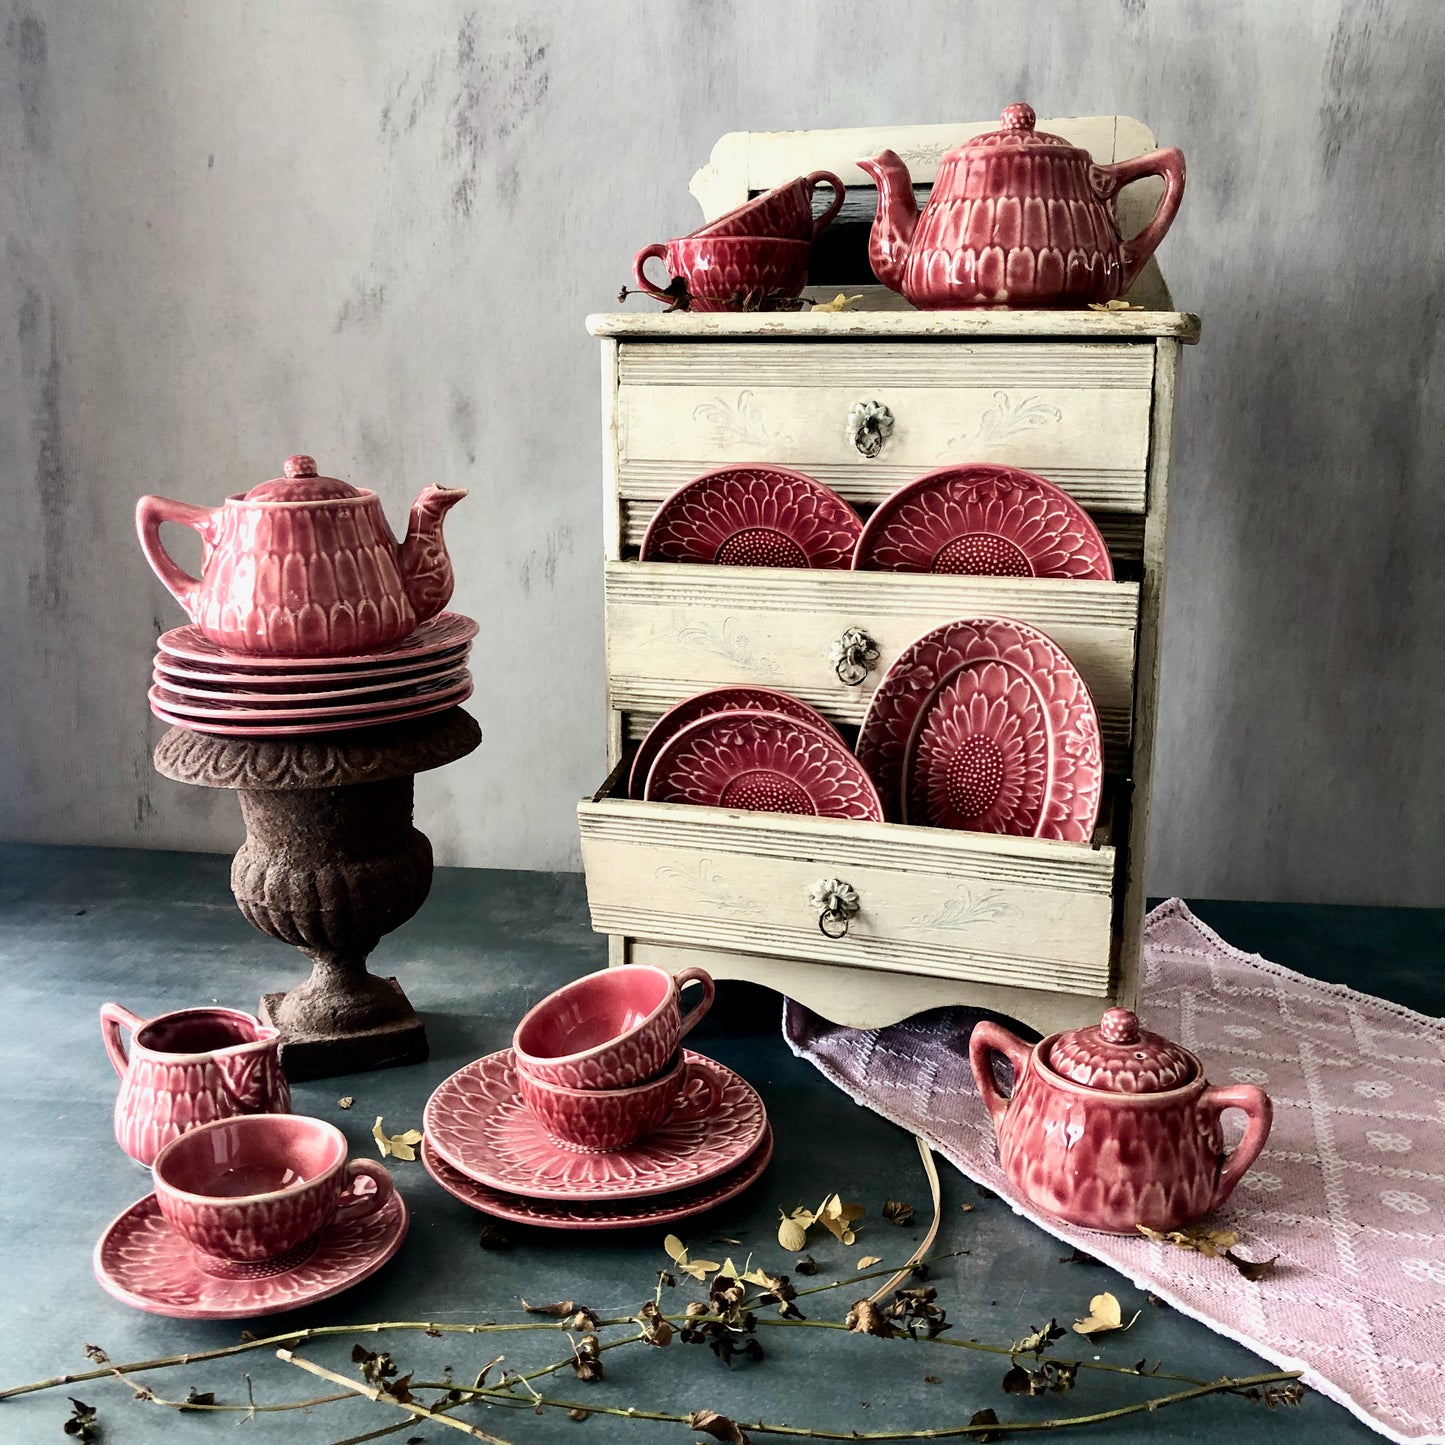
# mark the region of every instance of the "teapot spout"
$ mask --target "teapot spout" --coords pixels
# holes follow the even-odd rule
[[[896,152],[888,148],[874,158],[859,160],[856,164],[873,178],[878,190],[877,207],[869,241],[869,260],[877,280],[891,289],[901,292],[905,266],[919,216],[908,166]]]
[[[401,547],[399,560],[404,588],[419,623],[439,613],[450,599],[454,584],[453,568],[442,536],[443,521],[449,509],[467,495],[467,490],[430,485],[419,494],[411,510],[407,535]]]

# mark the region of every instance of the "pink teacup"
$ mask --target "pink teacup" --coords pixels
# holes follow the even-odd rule
[[[386,1168],[368,1159],[348,1160],[345,1136],[329,1122],[298,1115],[247,1115],[212,1122],[180,1135],[159,1151],[152,1169],[158,1203],[163,1216],[203,1258],[219,1265],[270,1260],[299,1248],[334,1220],[351,1221],[370,1215],[388,1203],[394,1188]],[[351,1188],[361,1176],[372,1180],[376,1188],[364,1195]]]
[[[691,235],[726,236],[773,236],[785,239],[813,240],[838,214],[846,194],[843,182],[832,172],[820,170],[781,185],[758,195],[700,227]],[[812,193],[821,183],[831,186],[833,199],[821,215],[815,218],[812,209]]]
[[[541,1081],[519,1070],[517,1077],[521,1096],[551,1137],[564,1147],[586,1152],[599,1152],[627,1148],[665,1122],[681,1122],[705,1117],[718,1107],[722,1090],[718,1077],[692,1062],[679,1058],[668,1071],[646,1082],[623,1089],[570,1089]]]
[[[800,295],[806,282],[812,241],[769,237],[698,234],[646,247],[634,259],[634,274],[638,287],[658,299],[671,302],[675,297],[649,280],[644,271],[646,260],[657,257],[664,259],[670,276],[685,279],[693,311],[740,311],[747,296],[790,298]]]
[[[513,1050],[518,1073],[538,1081],[578,1090],[622,1089],[655,1078],[670,1066],[682,1040],[710,1009],[715,995],[713,980],[702,968],[686,967],[675,975],[649,965],[627,965],[584,976],[547,996],[525,1014],[513,1034]],[[702,997],[684,1018],[681,1013],[681,990],[693,982],[702,988]]]

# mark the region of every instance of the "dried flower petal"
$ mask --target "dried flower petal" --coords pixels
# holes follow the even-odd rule
[[[816,1213],[816,1222],[820,1223],[844,1245],[850,1245],[855,1242],[856,1236],[851,1226],[853,1221],[864,1216],[867,1211],[859,1204],[843,1205],[838,1194],[834,1193],[825,1199]]]
[[[777,1237],[780,1248],[790,1253],[795,1253],[803,1248],[807,1239],[806,1227],[801,1224],[794,1218],[780,1214],[780,1221],[777,1232]]]
[[[865,1298],[855,1302],[848,1311],[845,1322],[849,1331],[872,1335],[882,1338],[890,1338],[897,1333],[890,1321],[873,1301]]]
[[[341,1096],[338,1100],[338,1107],[344,1110],[348,1110],[354,1105],[355,1101],[354,1095]]]
[[[726,1445],[751,1445],[750,1438],[735,1420],[711,1410],[698,1410],[689,1415],[687,1423],[690,1428],[708,1435]]]
[[[1073,1330],[1084,1335],[1089,1335],[1131,1328],[1140,1315],[1137,1310],[1126,1326],[1122,1320],[1122,1309],[1119,1301],[1112,1293],[1104,1292],[1091,1298],[1089,1316],[1074,1321]]]
[[[1256,1282],[1271,1275],[1279,1258],[1278,1253],[1265,1260],[1253,1261],[1241,1257],[1232,1250],[1226,1250],[1224,1256],[1244,1278],[1252,1282]]]
[[[383,1116],[376,1116],[372,1132],[382,1158],[392,1157],[408,1162],[416,1160],[416,1147],[421,1141],[423,1136],[420,1130],[410,1129],[396,1135],[387,1135],[383,1127]]]
[[[669,1234],[665,1237],[664,1248],[679,1270],[687,1274],[700,1282],[704,1282],[709,1274],[718,1271],[721,1267],[717,1262],[706,1260],[691,1260],[686,1247],[676,1235]]]
[[[1051,1344],[1065,1335],[1066,1331],[1057,1325],[1056,1320],[1050,1319],[1046,1326],[1033,1332],[1012,1344],[1011,1354],[1033,1353],[1038,1356]]]
[[[604,1379],[604,1368],[600,1356],[600,1342],[595,1334],[590,1333],[573,1343],[573,1354],[572,1367],[577,1378],[589,1383]]]
[[[659,1347],[665,1347],[670,1344],[674,1333],[671,1323],[664,1318],[660,1309],[655,1301],[647,1301],[642,1307],[636,1320],[640,1327],[640,1337],[648,1344]]]
[[[971,1427],[983,1427],[1000,1424],[997,1414],[992,1408],[983,1408],[976,1412],[969,1421]],[[970,1434],[968,1438],[983,1445],[1005,1439],[1005,1432],[998,1430],[989,1430],[985,1428]]]
[[[73,1397],[69,1397],[73,1408],[71,1416],[64,1422],[63,1430],[65,1434],[79,1439],[87,1445],[91,1442],[100,1440],[101,1428],[97,1420],[95,1408]]]
[[[526,1312],[549,1315],[561,1318],[575,1314],[578,1309],[577,1303],[572,1300],[557,1301],[551,1304],[535,1304],[528,1302],[525,1298],[521,1298],[520,1303]]]
[[[795,1261],[793,1272],[804,1276],[811,1276],[817,1273],[818,1266],[810,1254]]]
[[[481,1248],[491,1251],[498,1252],[506,1251],[512,1248],[513,1242],[507,1234],[495,1225],[489,1223],[483,1225],[478,1235],[478,1243]]]
[[[890,1222],[903,1227],[908,1224],[914,1219],[915,1213],[914,1207],[905,1202],[890,1199],[885,1201],[882,1211],[883,1217]]]
[[[859,1258],[855,1267],[860,1270],[866,1270],[881,1262],[881,1256],[873,1255],[864,1255]]]

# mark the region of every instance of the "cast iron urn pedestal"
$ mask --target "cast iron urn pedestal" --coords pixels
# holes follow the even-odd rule
[[[313,962],[311,977],[288,992],[264,995],[259,1015],[282,1033],[281,1058],[287,1077],[297,1081],[423,1061],[429,1052],[423,1024],[395,978],[370,975],[365,961],[382,936],[408,920],[427,897],[433,873],[432,845],[413,825],[414,774],[456,761],[478,747],[481,731],[469,714],[457,708],[428,717],[352,732],[289,738],[212,737],[173,726],[155,748],[154,763],[159,773],[178,782],[237,791],[247,836],[232,865],[231,886],[241,912],[260,932],[299,948]]]

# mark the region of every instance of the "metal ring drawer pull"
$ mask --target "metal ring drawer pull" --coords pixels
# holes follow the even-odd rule
[[[829,658],[840,681],[849,686],[861,686],[881,654],[877,644],[866,631],[858,627],[849,627],[832,645],[829,652]]]
[[[810,903],[818,912],[818,927],[824,936],[834,941],[847,936],[850,922],[861,910],[861,902],[857,891],[847,882],[834,878],[818,880],[810,890]]]
[[[875,400],[855,402],[849,409],[846,426],[847,438],[862,456],[871,459],[879,456],[887,439],[892,435],[896,421],[888,407]]]

